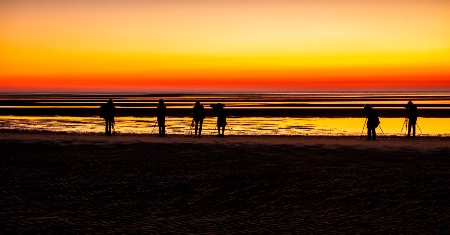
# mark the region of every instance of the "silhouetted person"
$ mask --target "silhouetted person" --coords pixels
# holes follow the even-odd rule
[[[165,123],[166,111],[166,107],[164,104],[164,103],[163,99],[160,99],[157,108],[157,119],[159,132],[158,136],[165,136]]]
[[[224,134],[225,126],[227,125],[226,118],[226,113],[224,109],[225,105],[220,103],[216,104],[213,104],[209,105],[213,108],[213,112],[217,117],[217,122],[218,136],[224,136]],[[222,128],[222,133],[221,131]]]
[[[410,137],[411,132],[411,128],[413,131],[413,137],[415,137],[416,129],[416,124],[418,115],[417,112],[417,106],[412,103],[412,101],[409,101],[405,107],[407,111],[408,125],[408,132],[407,137]]]
[[[112,134],[112,130],[114,126],[115,122],[114,118],[115,114],[115,107],[111,98],[107,103],[102,105],[100,108],[100,117],[104,118],[105,122],[105,135],[107,136],[111,136]]]
[[[199,103],[201,102],[197,101],[196,102],[193,108],[193,119],[195,123],[195,138],[197,135],[197,130],[199,138],[201,136],[202,128],[203,121],[205,117],[205,113],[204,106]]]
[[[375,140],[376,138],[376,130],[375,132],[376,127],[380,124],[378,116],[378,112],[373,109],[369,104],[366,104],[364,107],[363,112],[367,117],[367,130],[368,128],[367,140]]]

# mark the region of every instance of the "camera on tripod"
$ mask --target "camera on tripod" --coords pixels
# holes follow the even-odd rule
[[[413,108],[414,108],[414,103],[413,105],[412,101],[410,101],[405,105],[405,109],[408,111]]]
[[[215,104],[210,104],[210,108],[211,106],[213,110],[213,114],[216,116],[218,116],[222,113],[220,112],[223,112],[223,109],[225,106],[226,105],[219,103]]]

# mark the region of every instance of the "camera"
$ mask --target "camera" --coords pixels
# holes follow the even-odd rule
[[[218,104],[210,104],[210,107],[214,108],[213,109],[217,108],[221,108],[225,107],[225,105],[220,103],[216,103]]]
[[[408,111],[409,109],[409,108],[413,107],[414,103],[413,105],[412,101],[410,101],[406,104],[408,105],[405,105],[405,107]]]
[[[218,103],[216,104],[210,104],[210,107],[212,107],[214,115],[216,116],[220,116],[224,111],[223,109],[225,106],[224,104]]]

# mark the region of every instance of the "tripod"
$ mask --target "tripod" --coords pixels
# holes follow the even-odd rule
[[[112,121],[112,135],[115,136],[116,135],[115,122],[116,121]]]
[[[387,140],[387,137],[381,127],[381,125],[379,125],[381,131],[383,135],[383,138],[384,136]]]
[[[406,116],[402,129],[403,130],[404,126],[406,130],[407,128],[407,132],[409,128],[408,119]],[[420,132],[420,134],[423,134],[423,132],[422,132],[420,127],[417,122],[416,120],[416,123],[413,125],[416,125]],[[402,135],[402,130],[401,133]],[[415,133],[415,130],[414,131]]]
[[[193,118],[188,132],[188,135],[191,135],[192,133],[192,128],[195,124],[194,125],[194,120]]]
[[[363,128],[361,132],[360,139],[361,139],[365,128],[368,120],[368,117],[367,119],[366,117],[365,122],[363,126]]]
[[[400,134],[402,134],[403,128],[406,128],[404,129],[409,128],[407,127],[408,123],[408,122],[407,118],[406,116],[403,124],[402,127]]]
[[[227,130],[230,132],[231,135],[231,131],[234,129],[230,128],[230,127],[228,123],[226,123]]]
[[[368,119],[367,117],[363,126],[363,128],[360,135],[360,139],[362,138],[364,130],[365,130]],[[382,133],[383,137],[387,138],[387,137],[384,132],[382,128],[381,129],[381,125],[378,125],[378,126],[380,129]]]
[[[155,120],[155,123],[151,131],[150,135],[152,135],[155,128],[158,123],[157,124],[157,120]]]
[[[420,127],[416,121],[416,124],[421,134],[423,134],[420,128]]]

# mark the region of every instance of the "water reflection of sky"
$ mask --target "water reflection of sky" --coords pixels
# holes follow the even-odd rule
[[[267,135],[338,136],[358,136],[362,134],[365,118],[316,118],[250,117],[248,118],[227,118],[228,125],[226,129],[226,134],[239,135]],[[96,117],[71,117],[51,116],[47,117],[37,116],[0,116],[0,130],[46,131],[55,132],[61,132],[87,134],[103,133],[104,129],[104,120]],[[157,130],[155,126],[155,118],[123,117],[118,117],[116,120],[116,130],[118,134],[156,134]],[[445,124],[450,122],[449,118],[419,118],[418,123],[419,127],[416,132],[418,136],[450,136],[450,126]],[[382,118],[380,127],[376,129],[380,135],[395,136],[404,135],[406,131],[405,122],[405,118]],[[188,135],[193,129],[191,125],[192,118],[185,118],[171,117],[166,119],[166,130],[168,134]],[[206,118],[204,122],[203,135],[215,135],[217,132],[215,124],[216,118]]]
[[[450,92],[434,92],[385,93],[274,93],[252,94],[162,94],[156,95],[134,94],[0,94],[0,130],[50,131],[55,132],[86,133],[103,133],[103,119],[98,118],[98,107],[112,97],[117,108],[116,131],[120,134],[149,134],[156,131],[154,112],[160,98],[164,99],[168,108],[167,129],[168,134],[189,134],[193,104],[198,100],[204,104],[207,114],[204,124],[204,135],[212,135],[216,134],[215,123],[209,104],[221,102],[225,104],[229,116],[227,130],[228,134],[241,135],[338,135],[360,136],[365,119],[361,112],[363,105],[369,103],[379,111],[381,119],[381,127],[377,129],[380,134],[391,135],[400,135],[406,114],[405,105],[409,99],[419,106],[418,134],[429,136],[450,136]]]
[[[191,107],[197,100],[207,105],[214,103],[220,102],[232,107],[267,107],[308,105],[313,106],[317,105],[359,106],[369,103],[376,105],[391,105],[403,107],[408,100],[412,100],[419,105],[442,105],[446,106],[450,105],[450,92],[418,92],[408,93],[382,92],[376,93],[286,93],[236,94],[162,94],[156,95],[132,94],[89,94],[0,94],[0,101],[8,101],[5,107],[16,104],[17,105],[46,107],[51,106],[59,107],[60,106],[70,107],[89,106],[97,106],[112,97],[116,105],[126,107],[141,106],[145,107],[154,106],[158,104],[159,99],[164,99],[167,105],[181,107]]]

